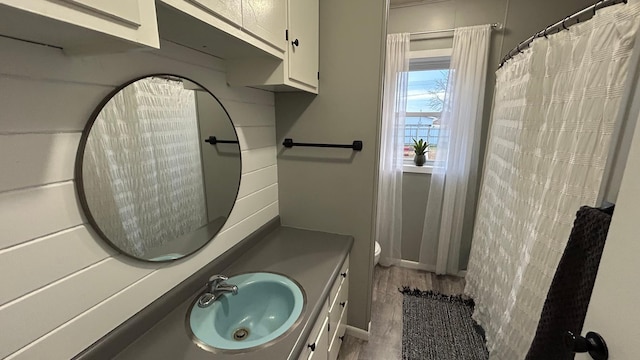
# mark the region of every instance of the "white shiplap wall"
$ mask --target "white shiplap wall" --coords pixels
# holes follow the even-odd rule
[[[227,88],[224,63],[218,59],[169,43],[162,43],[162,50],[77,58],[67,57],[57,49],[0,37],[0,335],[0,359],[69,359],[278,214],[278,194],[276,158],[274,95],[254,88]],[[120,255],[102,242],[90,229],[79,207],[74,185],[73,172],[76,151],[82,130],[95,106],[116,86],[134,77],[163,72],[185,76],[201,83],[219,97],[237,126],[242,152],[243,172],[239,196],[228,222],[213,242],[195,255],[174,263],[161,265],[138,262]]]

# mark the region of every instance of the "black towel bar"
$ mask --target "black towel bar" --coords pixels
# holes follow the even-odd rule
[[[208,136],[210,137],[204,140],[204,141],[212,145],[219,144],[217,143],[234,144],[239,144],[239,141],[237,140],[220,140],[218,139],[214,136]]]
[[[334,144],[312,143],[299,143],[295,142],[290,138],[285,138],[283,144],[286,148],[290,148],[296,146],[313,147],[336,148],[347,148],[351,149],[355,151],[361,151],[363,148],[363,142],[358,140],[354,140],[352,144]]]

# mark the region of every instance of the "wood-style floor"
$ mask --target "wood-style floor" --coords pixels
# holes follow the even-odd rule
[[[376,266],[374,273],[374,285],[373,292],[370,337],[369,342],[346,335],[339,353],[339,360],[390,360],[401,359],[402,343],[402,311],[403,295],[398,291],[399,287],[405,285],[422,290],[434,290],[447,294],[461,294],[464,289],[464,278],[448,276],[439,276],[429,272],[395,267],[388,268]]]

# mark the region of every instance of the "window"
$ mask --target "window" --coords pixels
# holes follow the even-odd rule
[[[429,150],[427,154],[427,167],[434,162],[437,151],[437,145],[439,133],[439,126],[449,74],[450,49],[440,50],[418,51],[411,53],[410,70],[408,78],[407,106],[406,111],[404,139],[405,145],[404,149],[405,163],[413,164],[414,153],[413,148],[413,139],[422,139],[430,144]]]

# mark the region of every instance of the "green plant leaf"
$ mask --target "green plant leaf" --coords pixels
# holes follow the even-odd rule
[[[423,140],[424,139],[419,139],[419,141],[414,138],[413,140],[414,144],[413,147],[415,154],[420,155],[424,155],[429,147],[429,143]]]

